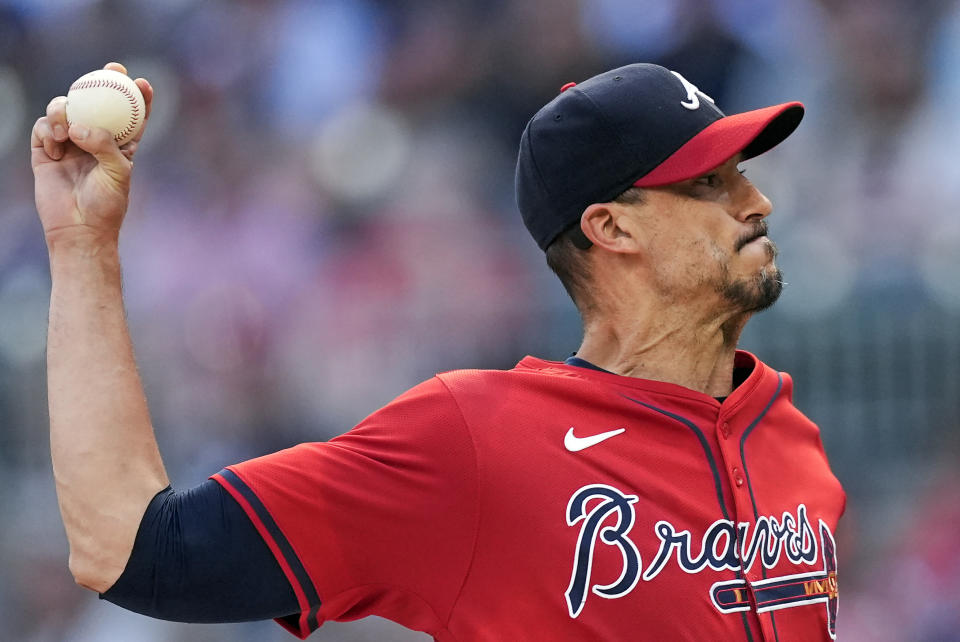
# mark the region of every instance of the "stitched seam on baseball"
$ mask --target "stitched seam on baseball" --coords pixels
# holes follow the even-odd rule
[[[126,127],[114,135],[114,140],[119,141],[130,134],[136,128],[140,113],[138,104],[134,95],[129,88],[116,81],[99,79],[91,79],[82,82],[78,81],[71,86],[69,91],[84,89],[99,88],[103,87],[117,90],[127,98],[131,108],[131,117]]]

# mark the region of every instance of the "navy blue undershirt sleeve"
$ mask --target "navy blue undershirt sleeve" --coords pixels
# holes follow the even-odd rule
[[[235,622],[283,618],[299,613],[300,609],[294,592],[270,550],[238,503],[216,481],[208,480],[197,487],[177,493],[168,487],[153,498],[142,519],[128,564],[117,582],[100,597],[129,610],[160,619],[196,623]]]

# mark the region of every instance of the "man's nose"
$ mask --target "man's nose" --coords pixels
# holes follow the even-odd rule
[[[773,207],[771,202],[761,191],[748,181],[745,178],[740,190],[739,206],[736,217],[739,221],[758,220],[763,219],[770,215]]]

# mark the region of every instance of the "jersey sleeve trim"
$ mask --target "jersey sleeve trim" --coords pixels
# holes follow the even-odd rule
[[[289,619],[277,619],[278,624],[303,640],[319,627],[318,614],[321,604],[317,590],[292,546],[264,505],[250,487],[234,472],[226,468],[210,478],[222,485],[243,509],[273,554],[288,580],[296,595],[301,612],[295,623]]]

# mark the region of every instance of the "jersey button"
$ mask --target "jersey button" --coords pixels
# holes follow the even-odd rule
[[[734,467],[732,471],[734,477],[734,481],[737,487],[743,487],[744,480],[738,468]]]
[[[721,426],[721,433],[724,439],[728,439],[731,434],[730,427],[728,422],[723,422]]]

